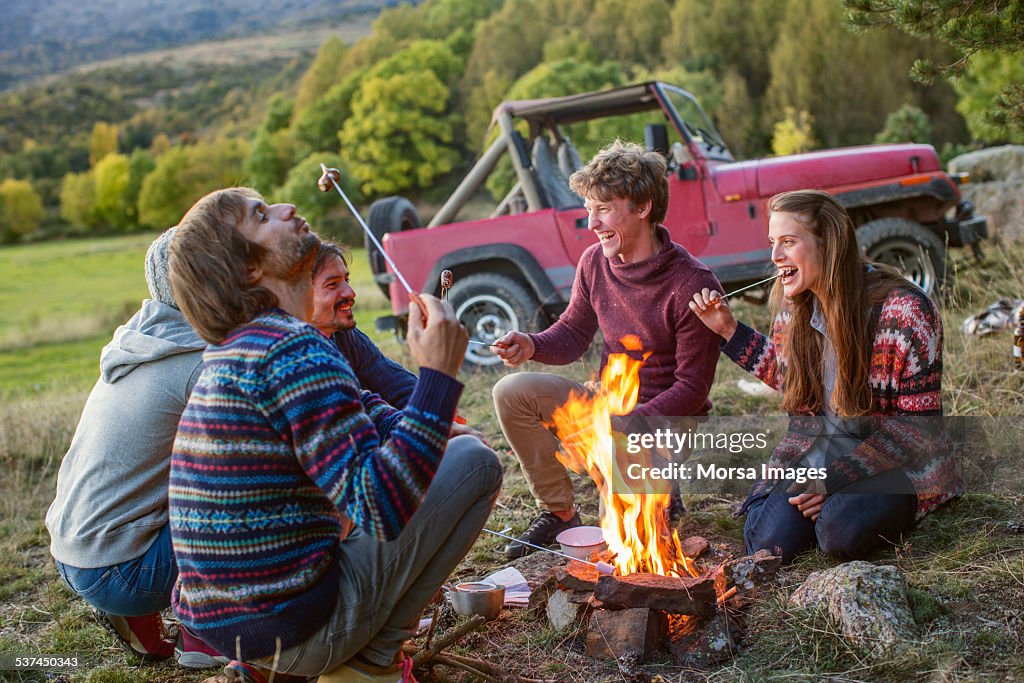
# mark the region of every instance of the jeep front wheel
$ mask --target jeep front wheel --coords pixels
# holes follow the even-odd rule
[[[458,318],[468,330],[470,339],[490,344],[510,331],[532,332],[538,330],[539,307],[532,295],[521,283],[508,276],[490,273],[477,273],[460,278],[456,278],[449,293],[449,298]],[[469,343],[466,353],[466,362],[479,367],[492,367],[500,364],[502,360],[485,346]]]
[[[858,242],[868,259],[895,267],[909,280],[915,283],[931,297],[941,288],[945,272],[946,248],[937,235],[916,222],[900,218],[882,218],[864,224],[857,230]]]

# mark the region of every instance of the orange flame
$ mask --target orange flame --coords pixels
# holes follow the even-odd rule
[[[567,467],[578,473],[587,472],[599,488],[603,509],[600,525],[613,557],[612,561],[620,575],[644,572],[666,575],[698,575],[691,560],[684,555],[677,532],[669,529],[667,510],[671,496],[667,482],[657,480],[625,481],[622,476],[630,462],[624,449],[616,450],[611,424],[611,415],[627,415],[636,405],[639,393],[639,370],[648,354],[641,361],[624,354],[610,354],[594,396],[572,393],[566,403],[554,411],[552,423],[564,449],[557,457]],[[640,350],[639,338],[631,335],[621,340],[628,350]]]

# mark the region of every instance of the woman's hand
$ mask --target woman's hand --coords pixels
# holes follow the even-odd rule
[[[728,304],[719,292],[705,288],[693,295],[693,300],[689,302],[689,307],[707,327],[722,337],[726,342],[731,339],[737,328],[737,322],[732,314]]]
[[[828,496],[823,480],[810,480],[804,484],[794,483],[786,492],[797,494],[789,498],[788,502],[798,508],[804,516],[816,522],[820,515],[822,507]]]

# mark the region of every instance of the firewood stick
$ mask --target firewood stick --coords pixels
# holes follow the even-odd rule
[[[424,647],[413,656],[414,665],[420,665],[434,658],[444,648],[460,639],[464,635],[486,622],[486,618],[480,615],[477,615],[449,631],[441,637],[429,647]]]
[[[426,633],[424,647],[429,649],[436,629],[438,610],[436,604],[432,609],[431,616],[431,622]]]
[[[507,672],[503,673],[500,667],[485,660],[468,657],[451,653],[445,653],[442,657],[471,666],[480,670],[489,675],[501,677],[504,676],[506,680],[511,676],[513,680],[519,683],[556,683],[551,679],[536,679],[528,678]]]
[[[717,603],[722,604],[732,597],[737,593],[737,587],[733,586],[717,598]]]
[[[464,663],[454,659],[449,656],[441,654],[437,654],[431,659],[435,663],[448,666],[466,671],[486,682],[491,683],[501,683],[499,679],[483,672],[469,664]]]

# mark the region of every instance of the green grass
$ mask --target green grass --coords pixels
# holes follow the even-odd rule
[[[144,276],[144,259],[147,248],[158,232],[117,238],[76,240],[0,249],[0,361],[0,399],[42,395],[54,390],[86,392],[98,376],[99,351],[110,339],[114,328],[129,319],[149,295]],[[356,314],[362,329],[388,353],[398,353],[399,344],[389,332],[376,332],[373,322],[376,317],[390,314],[389,303],[373,281],[364,250],[354,250],[351,261],[352,283],[357,293]]]
[[[96,683],[192,683],[205,677],[167,664],[141,665],[123,653],[92,619],[84,602],[71,594],[53,569],[43,518],[54,493],[57,468],[71,438],[88,389],[96,379],[99,350],[146,295],[141,263],[153,234],[0,249],[0,479],[0,652],[83,653],[97,665],[71,679]],[[994,495],[971,494],[925,519],[903,544],[880,551],[872,560],[899,566],[908,579],[912,608],[923,637],[913,650],[867,663],[820,614],[795,611],[787,605],[788,595],[810,572],[836,565],[836,561],[812,552],[781,572],[779,589],[757,603],[746,617],[747,636],[737,657],[713,668],[692,670],[660,662],[643,667],[667,681],[905,681],[1007,681],[1024,679],[1024,649],[1018,605],[1024,604],[1024,538],[1009,522],[1024,522],[1024,493],[1013,482],[1021,468],[982,452],[975,466],[1011,483]],[[959,333],[960,322],[1002,294],[1024,291],[1024,264],[1019,256],[991,252],[990,261],[980,268],[961,263],[943,311],[945,342],[944,400],[948,414],[979,416],[1004,415],[1017,428],[1024,413],[1024,374],[1011,371],[1009,333],[974,339]],[[457,652],[490,660],[519,675],[573,682],[623,680],[612,663],[592,660],[584,654],[584,632],[555,633],[538,614],[511,610],[459,644]],[[507,473],[501,495],[489,521],[490,528],[524,529],[535,513],[531,496],[502,436],[491,406],[490,390],[503,371],[461,373],[465,388],[459,409],[501,455]],[[684,535],[698,534],[738,555],[742,550],[742,522],[730,516],[739,495],[687,494],[688,515],[681,524]],[[360,325],[391,356],[411,367],[409,352],[388,333],[375,332],[373,318],[389,312],[387,301],[372,282],[363,250],[354,252],[351,265]],[[778,398],[747,395],[736,383],[748,375],[723,357],[711,395],[717,415],[778,416]],[[502,542],[484,534],[452,575],[453,580],[479,578],[503,566]],[[990,441],[1003,457],[1019,457],[1019,440],[1011,429],[991,428]],[[578,363],[559,368],[529,365],[584,380],[597,371],[598,357],[592,352]],[[596,520],[597,502],[593,485],[579,477],[574,480],[586,522]],[[769,319],[763,306],[737,303],[738,316],[764,330]],[[46,681],[44,674],[0,672],[0,681]],[[469,680],[441,668],[424,682]],[[443,615],[444,624],[454,623],[454,615]]]
[[[0,249],[0,342],[0,349],[27,348],[40,343],[75,340],[113,331],[111,325],[126,319],[148,295],[143,269],[144,255],[155,234],[146,234],[114,239],[92,239],[29,245]]]

